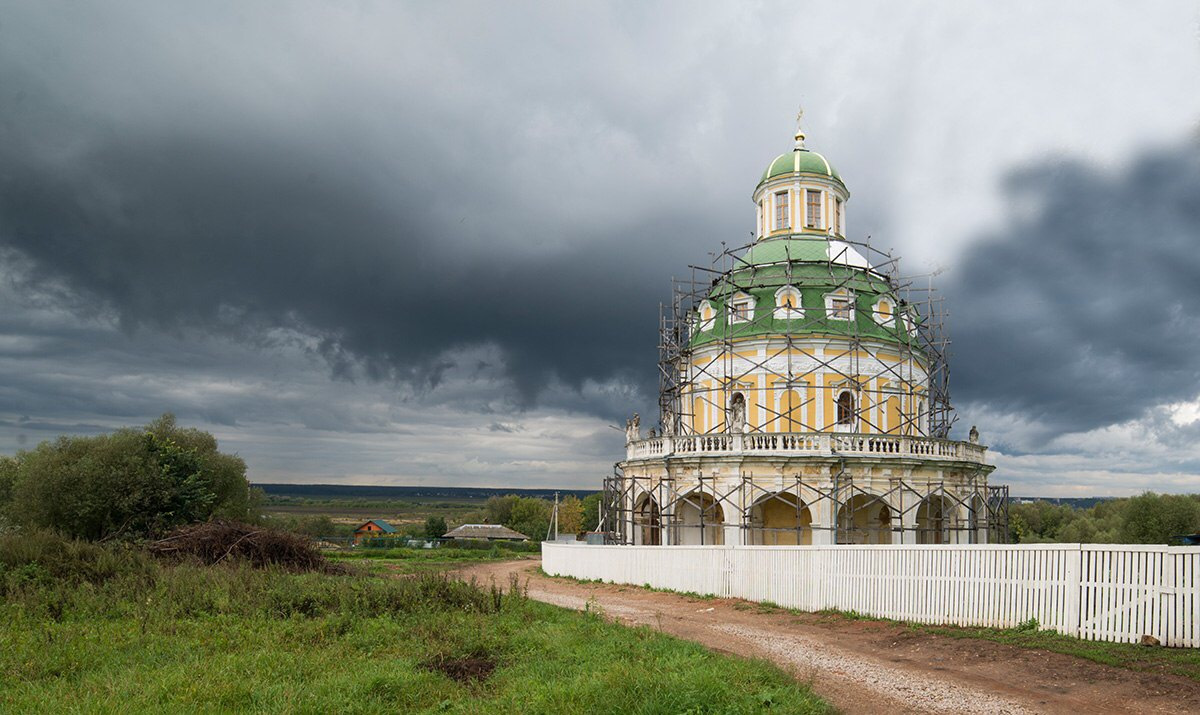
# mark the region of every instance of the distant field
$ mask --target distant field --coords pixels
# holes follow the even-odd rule
[[[582,498],[599,490],[569,490],[433,487],[261,484],[254,484],[266,494],[264,510],[268,515],[291,517],[328,517],[340,525],[359,524],[370,519],[384,519],[397,526],[423,523],[430,517],[442,517],[452,526],[482,520],[482,509],[489,497],[516,493],[520,496],[553,499],[556,491],[560,497],[570,494]]]
[[[471,515],[478,514],[483,505],[482,501],[462,503],[445,502],[427,503],[408,501],[379,501],[361,502],[357,500],[315,500],[268,496],[264,506],[268,514],[295,516],[329,516],[335,523],[356,524],[372,519],[384,519],[395,525],[422,523],[430,516],[441,516],[449,522],[458,523],[466,521]]]

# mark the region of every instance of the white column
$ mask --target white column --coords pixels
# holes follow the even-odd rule
[[[916,521],[916,517],[918,509],[911,509],[905,513],[899,515],[903,531],[901,532],[899,541],[895,541],[892,543],[913,544],[917,544],[918,533],[915,531]],[[897,510],[893,507],[893,513],[896,514]],[[893,531],[893,537],[897,536]]]

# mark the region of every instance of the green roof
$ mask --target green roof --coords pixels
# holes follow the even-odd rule
[[[790,236],[763,240],[756,243],[743,255],[737,265],[744,263],[759,265],[790,261],[809,262],[828,262],[830,241],[825,238],[802,238]]]
[[[396,533],[396,528],[391,525],[386,521],[379,519],[374,519],[366,522],[357,528],[356,530],[361,529],[367,525],[373,523],[379,527],[384,533]]]
[[[760,241],[750,247],[728,274],[714,281],[707,298],[717,312],[711,329],[694,332],[690,341],[693,347],[716,341],[723,335],[730,339],[789,334],[855,335],[885,342],[907,343],[903,325],[893,319],[883,326],[874,319],[873,306],[881,297],[888,297],[895,311],[902,310],[903,302],[887,279],[870,268],[865,258],[845,242],[837,239],[792,235]],[[839,288],[852,290],[855,298],[856,318],[851,323],[826,317],[825,295]],[[800,293],[804,317],[797,319],[775,318],[775,292],[784,286],[794,286]],[[729,324],[726,306],[736,292],[754,296],[756,304],[751,322]],[[911,319],[919,323],[919,316],[909,313]]]
[[[772,161],[764,172],[760,183],[777,176],[792,174],[803,173],[825,176],[841,182],[841,177],[833,166],[819,153],[805,149],[797,149],[783,154]]]

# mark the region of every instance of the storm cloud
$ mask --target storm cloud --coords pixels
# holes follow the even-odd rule
[[[1181,144],[1140,153],[1114,168],[1102,168],[1083,161],[1051,160],[1010,174],[1003,182],[1009,209],[1004,227],[973,244],[949,276],[956,389],[968,398],[1043,424],[1049,433],[1084,431],[1145,416],[1150,408],[1196,399],[1200,392],[1200,135]]]
[[[61,432],[97,432],[175,411],[244,453],[257,480],[590,485],[620,456],[620,433],[608,428],[633,410],[654,414],[657,312],[671,279],[722,246],[745,243],[754,220],[749,195],[770,157],[789,149],[796,103],[805,102],[809,145],[832,159],[853,193],[847,221],[853,236],[899,252],[914,273],[943,265],[953,340],[952,384],[957,404],[992,439],[1002,466],[1033,485],[1042,466],[1070,461],[1070,488],[1109,484],[1079,452],[1099,444],[1147,446],[1119,468],[1146,483],[1194,468],[1200,455],[1174,453],[1199,426],[1187,416],[1196,398],[1197,148],[1179,139],[1200,115],[1195,37],[1162,29],[1194,27],[1197,13],[1184,7],[1145,13],[1118,2],[1075,8],[1016,3],[993,9],[926,4],[843,7],[685,3],[309,4],[0,3],[0,450],[9,451]]]

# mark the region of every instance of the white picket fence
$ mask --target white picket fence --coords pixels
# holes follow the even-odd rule
[[[544,543],[543,568],[548,574],[762,601],[807,611],[838,609],[873,616],[920,623],[1011,628],[1035,618],[1040,627],[1085,639],[1137,643],[1143,635],[1155,636],[1165,646],[1200,647],[1200,547],[1056,544],[1038,545],[872,546],[595,546],[579,544]]]

